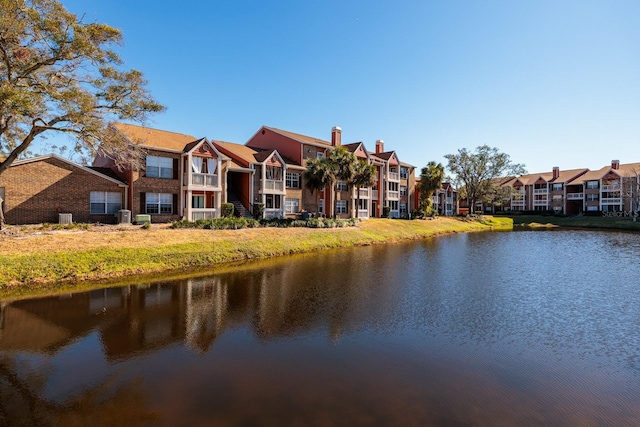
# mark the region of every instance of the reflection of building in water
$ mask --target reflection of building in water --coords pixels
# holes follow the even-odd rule
[[[241,327],[253,330],[257,337],[264,339],[305,334],[311,331],[326,333],[334,342],[344,333],[375,315],[375,311],[385,310],[388,293],[395,285],[390,273],[370,268],[362,256],[354,258],[349,268],[337,270],[333,268],[335,261],[331,256],[320,257],[312,256],[293,262],[284,262],[264,268],[257,268],[205,278],[102,289],[83,293],[2,303],[0,315],[0,351],[22,351],[52,354],[71,343],[97,331],[107,360],[120,360],[182,342],[193,351],[206,352],[227,329]],[[369,254],[364,248],[359,254]]]

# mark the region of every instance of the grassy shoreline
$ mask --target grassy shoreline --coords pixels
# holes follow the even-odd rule
[[[415,221],[372,219],[360,223],[357,227],[328,229],[288,228],[267,228],[232,230],[173,230],[155,224],[149,231],[136,227],[121,227],[100,232],[88,230],[52,233],[35,233],[25,236],[3,238],[0,242],[0,297],[30,293],[39,290],[54,292],[84,286],[126,281],[130,276],[138,276],[167,278],[176,275],[212,273],[214,269],[235,261],[265,258],[330,249],[412,240],[450,233],[482,231],[498,228],[511,229],[513,221],[509,218],[484,217],[480,219],[440,218],[435,220]]]
[[[104,286],[130,283],[134,275],[137,280],[149,281],[210,274],[221,269],[235,268],[237,262],[324,250],[414,240],[452,233],[529,228],[588,228],[592,229],[640,231],[640,223],[628,219],[589,217],[572,218],[533,216],[496,217],[486,216],[478,219],[450,218],[410,221],[383,219],[371,219],[360,223],[357,227],[326,229],[294,228],[260,228],[236,230],[169,229],[166,225],[155,224],[148,230],[135,226],[105,227],[84,227],[71,231],[40,232],[35,229],[15,235],[0,235],[0,299],[28,295],[77,291]]]

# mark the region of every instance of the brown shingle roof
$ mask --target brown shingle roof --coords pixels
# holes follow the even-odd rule
[[[112,125],[132,143],[157,148],[184,151],[185,146],[199,139],[189,135],[154,129],[135,125],[120,123],[115,123]]]
[[[569,183],[581,176],[585,173],[588,172],[588,168],[583,168],[579,169],[565,170],[560,170],[558,178],[552,180],[552,182],[557,183]]]
[[[255,155],[259,152],[258,150],[244,145],[216,140],[212,142],[224,153],[231,157],[234,161],[241,163],[245,167],[256,161]]]
[[[284,130],[266,126],[264,128],[296,140],[300,142],[315,145],[313,144],[318,144],[324,146],[331,146],[331,142],[312,137]]]

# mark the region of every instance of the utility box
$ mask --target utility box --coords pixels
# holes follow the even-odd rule
[[[70,213],[59,213],[59,224],[71,224],[72,222],[72,214]]]
[[[118,224],[130,224],[131,222],[131,211],[129,210],[119,210],[117,214],[117,220]]]
[[[135,218],[135,222],[138,224],[143,224],[146,222],[151,222],[151,215],[147,214],[137,214]]]

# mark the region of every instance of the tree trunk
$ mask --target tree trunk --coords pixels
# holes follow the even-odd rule
[[[0,197],[0,229],[1,231],[4,227],[5,222],[4,218],[3,205],[3,199],[4,198]]]

